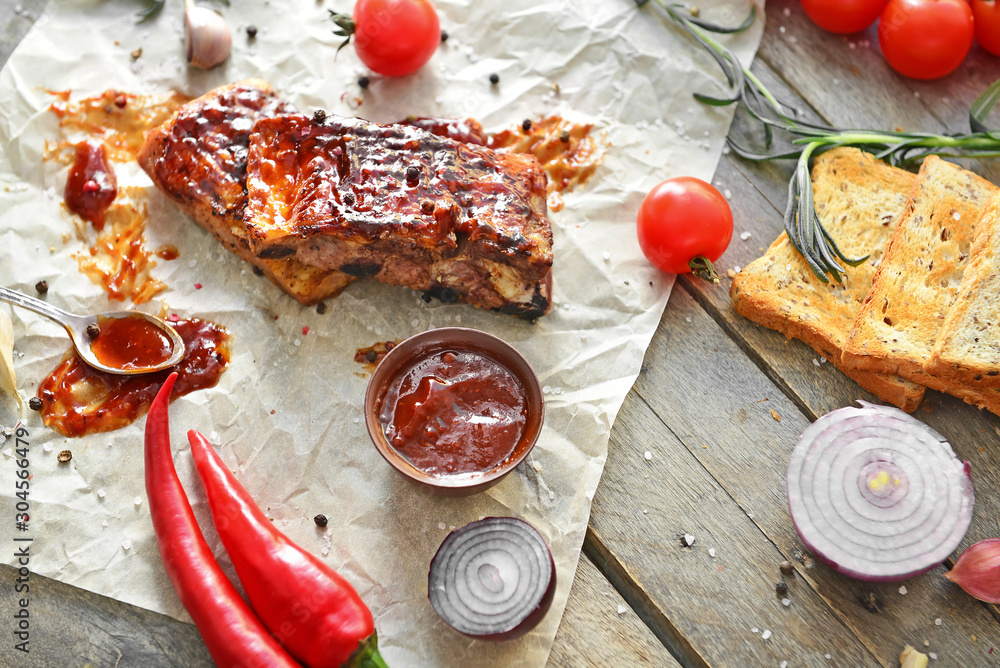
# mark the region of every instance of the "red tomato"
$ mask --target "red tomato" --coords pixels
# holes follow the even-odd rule
[[[973,0],[971,5],[975,21],[975,38],[983,48],[995,55],[1000,55],[1000,3],[992,0]]]
[[[640,247],[649,261],[663,271],[676,274],[692,272],[689,261],[700,255],[713,262],[719,259],[730,243],[733,230],[732,212],[724,197],[712,185],[694,177],[677,177],[662,182],[647,193],[638,213],[637,230]]]
[[[808,17],[821,28],[830,32],[841,34],[848,34],[858,32],[870,26],[880,15],[888,0],[801,0],[801,4]]]
[[[441,41],[439,19],[431,0],[358,0],[351,15],[355,25],[353,38],[358,55],[364,64],[376,73],[386,76],[401,76],[413,73],[425,64],[433,55]]]
[[[889,0],[880,18],[878,32],[879,40],[884,56],[894,69],[905,76],[918,79],[935,79],[946,75],[954,70],[961,64],[971,47],[975,31],[973,14],[967,0]]]

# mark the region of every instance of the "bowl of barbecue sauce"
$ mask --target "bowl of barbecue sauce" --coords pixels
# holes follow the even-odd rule
[[[418,334],[393,347],[376,368],[369,382],[365,400],[365,416],[369,434],[380,454],[399,472],[413,482],[446,496],[461,496],[480,492],[500,481],[526,458],[541,432],[545,406],[540,383],[531,366],[515,348],[491,334],[468,328],[439,328]]]

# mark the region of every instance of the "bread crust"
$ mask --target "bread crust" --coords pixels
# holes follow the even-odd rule
[[[975,224],[985,203],[999,190],[985,179],[931,155],[923,162],[906,212],[893,234],[864,303],[855,321],[842,356],[845,366],[854,369],[898,374],[912,381],[946,392],[953,391],[951,385],[925,371],[924,363],[929,359],[948,312],[957,297],[964,272],[969,264],[975,233]]]
[[[976,225],[977,229],[970,262],[965,271],[959,293],[945,320],[930,357],[924,365],[924,370],[952,388],[959,387],[986,393],[989,399],[996,401],[994,394],[985,390],[1000,387],[1000,303],[997,296],[1000,292],[1000,254],[997,247],[1000,242],[1000,194],[993,197],[984,209]]]
[[[908,172],[888,166],[868,154],[853,148],[837,148],[817,157],[812,173],[816,206],[822,222],[848,257],[869,255],[868,261],[856,267],[847,267],[841,283],[824,283],[815,276],[783,232],[764,255],[751,263],[734,278],[730,293],[736,312],[758,323],[806,343],[869,392],[907,411],[913,411],[923,398],[924,387],[895,375],[847,368],[841,362],[841,354],[851,327],[868,291],[883,249],[906,209],[908,197],[917,178]]]

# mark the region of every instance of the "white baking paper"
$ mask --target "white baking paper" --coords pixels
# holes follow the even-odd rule
[[[711,180],[731,118],[731,110],[701,106],[691,92],[719,93],[726,82],[713,60],[650,4],[640,11],[633,0],[436,0],[448,38],[428,65],[413,76],[390,81],[375,76],[365,92],[355,82],[365,72],[351,46],[339,52],[326,9],[349,10],[350,3],[239,1],[219,8],[234,29],[234,52],[225,66],[206,72],[188,69],[183,59],[181,2],[170,0],[157,20],[136,25],[137,2],[53,1],[0,73],[0,284],[29,293],[44,278],[50,303],[77,313],[123,308],[80,274],[72,255],[85,247],[60,204],[66,168],[42,159],[45,144],[59,135],[50,92],[71,89],[74,100],[110,89],[153,94],[178,89],[192,96],[245,77],[260,76],[299,108],[390,121],[411,115],[472,116],[494,131],[548,113],[593,123],[608,152],[592,181],[565,196],[565,209],[551,213],[555,254],[553,313],[531,323],[467,306],[426,303],[407,289],[359,280],[321,313],[291,300],[183,215],[136,170],[119,169],[120,180],[149,189],[151,248],[167,242],[180,249],[180,259],[160,262],[154,273],[170,287],[160,298],[174,313],[217,321],[233,333],[233,362],[216,388],[186,396],[171,406],[172,433],[179,472],[213,548],[227,567],[190,461],[185,430],[199,429],[217,444],[224,459],[284,532],[346,576],[374,612],[383,656],[394,666],[544,665],[569,593],[615,415],[632,385],[674,282],[644,261],[634,234],[635,214],[644,193],[663,178],[686,174]],[[545,430],[528,462],[488,493],[465,498],[440,499],[410,485],[381,459],[367,437],[361,409],[368,374],[352,359],[357,348],[450,324],[479,328],[504,337],[529,359],[544,384],[547,407]],[[30,522],[28,532],[13,532],[17,460],[13,436],[0,445],[0,515],[5,535],[33,536],[32,571],[185,620],[186,615],[163,571],[150,522],[143,475],[142,421],[119,431],[70,440],[51,432],[33,412],[25,425],[30,445]],[[490,514],[519,517],[538,528],[553,548],[559,584],[551,611],[537,630],[516,641],[490,644],[461,637],[440,621],[427,602],[426,575],[430,560],[449,530]],[[29,398],[70,344],[59,326],[22,310],[14,312],[18,389]],[[702,17],[722,23],[738,24],[750,7],[744,0],[699,1]],[[748,64],[763,31],[763,0],[759,0],[759,20],[749,32],[724,40]],[[311,520],[319,512],[331,518],[324,531]],[[68,448],[72,462],[59,465],[56,454]],[[246,38],[247,25],[258,27],[256,40]]]

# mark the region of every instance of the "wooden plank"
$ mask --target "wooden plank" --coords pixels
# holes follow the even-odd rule
[[[850,580],[814,563],[803,551],[788,514],[784,490],[784,480],[789,453],[809,420],[774,386],[770,384],[730,338],[698,307],[684,290],[678,290],[671,298],[661,326],[650,347],[644,369],[635,388],[638,395],[741,510],[752,516],[752,523],[787,559],[800,555],[795,582],[804,582],[823,598],[837,618],[853,632],[883,665],[893,665],[902,646],[929,640],[937,652],[961,665],[981,665],[990,646],[1000,647],[1000,627],[985,608],[939,576],[944,568],[906,582],[907,595],[899,594],[899,584],[872,584]],[[664,472],[658,471],[655,485],[633,476],[627,492],[640,503],[648,503],[652,497],[685,493]],[[701,522],[718,512],[717,521],[733,526],[748,520],[710,502],[696,504]],[[832,633],[816,613],[809,612],[813,646]],[[648,535],[635,528],[614,549],[636,549]],[[604,508],[602,492],[623,484],[620,471],[609,483],[608,473],[595,501],[595,513]],[[749,573],[756,577],[774,568],[774,559],[755,562]],[[623,518],[610,524],[600,516],[593,524],[605,537]],[[879,602],[880,612],[871,614],[860,602],[873,593]],[[645,424],[634,427],[636,440],[653,427]],[[639,569],[644,559],[634,555],[624,560]],[[674,452],[668,466],[673,474],[679,460]],[[735,536],[727,545],[742,545],[743,537]],[[626,423],[637,423],[637,417],[628,412]]]
[[[549,666],[634,666],[651,665],[671,668],[679,666],[677,662],[615,589],[586,556],[581,556],[571,592],[548,662]]]
[[[684,665],[779,665],[784,659],[795,665],[828,666],[827,653],[846,666],[878,665],[874,655],[830,609],[821,594],[801,579],[789,583],[791,605],[784,607],[774,588],[780,577],[777,565],[792,552],[777,548],[757,517],[770,518],[766,528],[791,534],[778,467],[780,451],[790,449],[787,433],[805,423],[788,400],[755,368],[683,290],[675,290],[635,390],[626,400],[613,431],[604,475],[594,501],[587,552]],[[700,461],[707,452],[729,458],[740,473],[712,471]],[[770,418],[768,406],[791,415],[792,422],[779,425]],[[694,547],[684,547],[679,537],[686,533],[695,536]],[[768,452],[766,465],[760,463],[760,452]],[[769,403],[753,404],[767,395]],[[669,412],[662,404],[675,404]],[[728,389],[717,395],[720,384]]]
[[[213,664],[194,626],[157,613],[114,600],[31,572],[27,577],[28,591],[20,593],[29,601],[28,655],[15,650],[16,640],[0,644],[0,666],[48,666],[63,665],[126,666],[210,668]],[[678,666],[676,661],[589,560],[582,557],[564,616],[550,656],[550,666],[612,665],[619,660],[634,665]],[[12,594],[5,598],[4,613],[9,619],[18,609],[18,571],[4,563],[0,568],[0,590]]]
[[[32,573],[27,576],[28,591],[19,594],[14,590],[18,583],[18,570],[6,565],[0,565],[0,590],[5,591],[3,613],[10,629],[14,626],[12,617],[19,609],[18,598],[23,595],[29,603],[28,655],[18,651],[9,630],[0,648],[0,666],[142,666],[146,668],[209,667],[213,665],[195,628],[166,616],[123,603]]]

